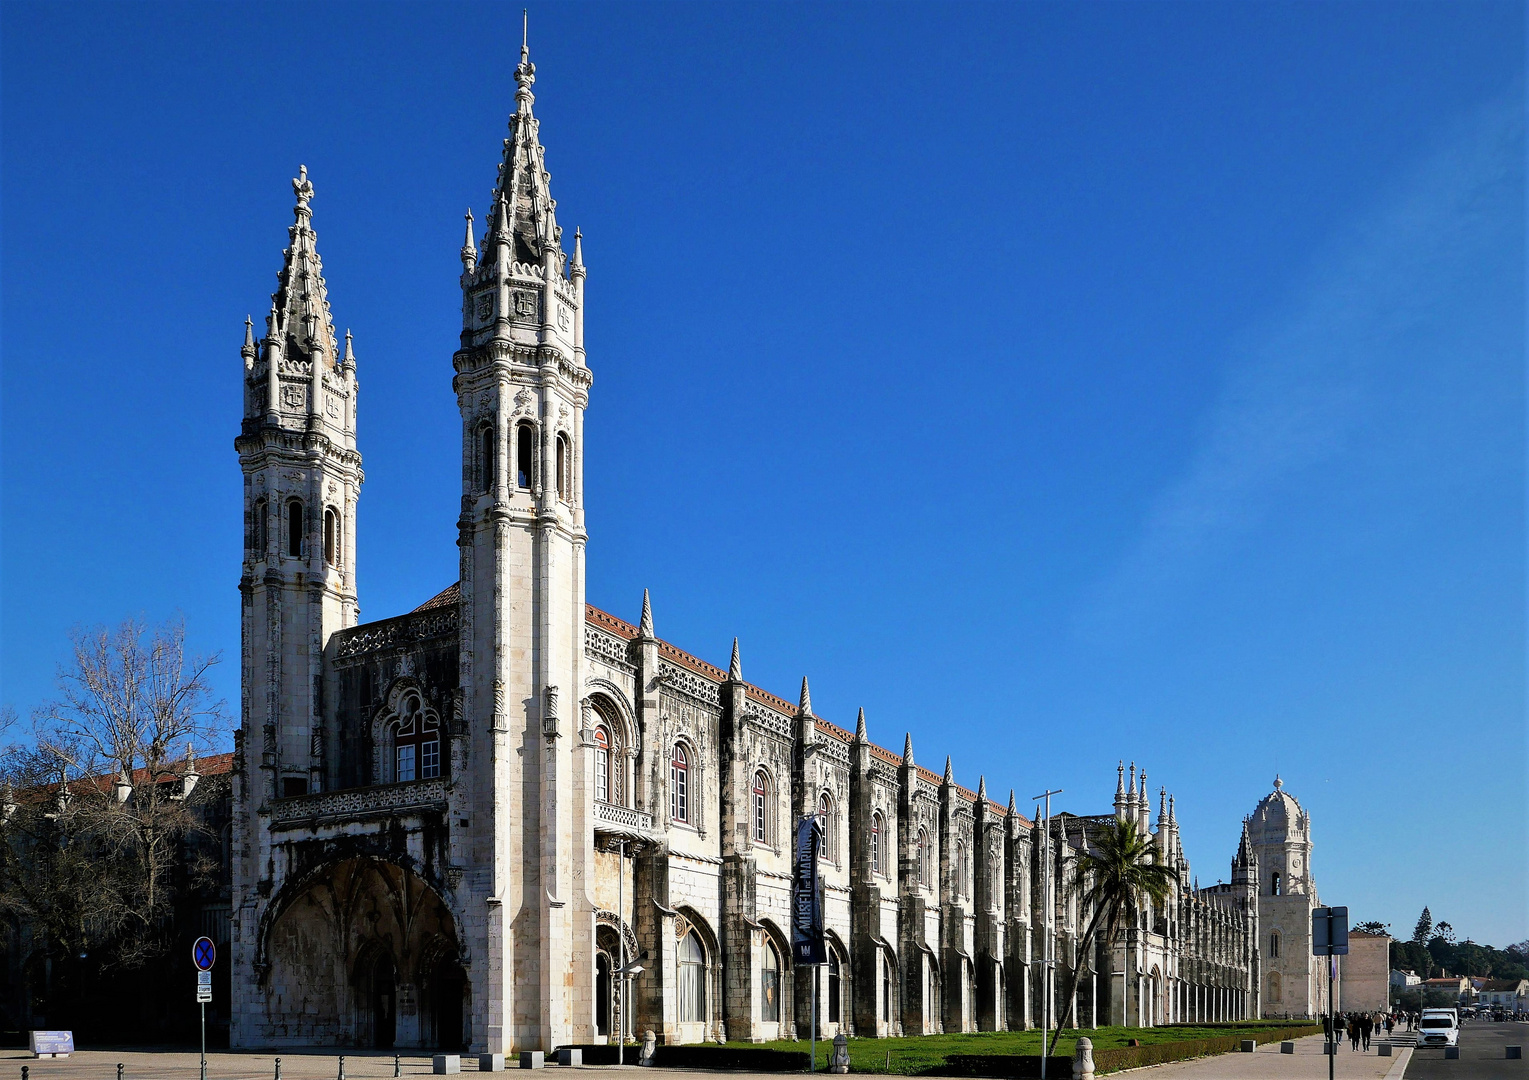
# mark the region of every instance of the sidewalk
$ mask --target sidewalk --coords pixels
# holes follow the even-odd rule
[[[1327,1080],[1328,1058],[1322,1053],[1324,1037],[1317,1035],[1296,1040],[1294,1055],[1282,1055],[1279,1042],[1265,1044],[1252,1053],[1233,1052],[1216,1056],[1128,1071],[1132,1075],[1152,1079],[1176,1077],[1222,1080]],[[1401,1080],[1412,1052],[1407,1046],[1394,1048],[1392,1057],[1379,1057],[1375,1048],[1381,1040],[1373,1040],[1369,1052],[1351,1052],[1346,1039],[1340,1046],[1336,1057],[1334,1074],[1337,1080]]]

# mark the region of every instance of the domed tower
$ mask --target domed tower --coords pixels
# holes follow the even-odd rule
[[[1281,778],[1276,775],[1273,792],[1261,800],[1248,822],[1248,833],[1260,873],[1259,892],[1260,896],[1278,896],[1295,893],[1316,896],[1316,888],[1310,872],[1311,838],[1309,817],[1294,797],[1284,790]]]
[[[1265,1017],[1308,1017],[1320,1014],[1325,1006],[1326,983],[1319,960],[1311,956],[1311,910],[1321,903],[1311,869],[1311,818],[1276,775],[1272,792],[1262,799],[1246,822],[1243,846],[1237,861],[1250,864],[1245,869],[1256,875],[1260,949],[1263,959],[1262,1012]]]

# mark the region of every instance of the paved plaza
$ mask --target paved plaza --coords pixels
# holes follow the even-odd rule
[[[1344,1044],[1336,1059],[1335,1080],[1401,1080],[1405,1077],[1529,1077],[1529,1061],[1501,1061],[1502,1044],[1529,1040],[1529,1024],[1467,1025],[1462,1042],[1463,1061],[1443,1061],[1441,1050],[1416,1053],[1410,1046],[1395,1047],[1393,1057],[1379,1057],[1374,1045],[1369,1052],[1353,1052]],[[29,1067],[29,1080],[116,1080],[118,1063],[123,1066],[123,1080],[199,1080],[199,1058],[195,1052],[136,1050],[86,1050],[62,1060],[34,1060],[25,1050],[0,1050],[0,1080],[19,1080],[22,1065]],[[1129,1071],[1129,1075],[1204,1080],[1324,1080],[1329,1073],[1320,1035],[1297,1040],[1293,1056],[1279,1053],[1279,1043],[1266,1044],[1251,1054],[1235,1053]],[[276,1054],[215,1051],[208,1053],[208,1080],[274,1080]],[[282,1080],[339,1080],[340,1058],[334,1050],[291,1050],[280,1053]],[[381,1080],[395,1076],[395,1058],[391,1053],[356,1051],[344,1055],[345,1080]],[[407,1078],[432,1075],[430,1057],[406,1053],[397,1059],[398,1074]],[[656,1072],[664,1080],[719,1075],[664,1069]],[[635,1072],[637,1065],[621,1067],[588,1067],[577,1070],[583,1074]],[[463,1054],[463,1071],[476,1072],[476,1058]],[[550,1064],[547,1071],[563,1071]]]

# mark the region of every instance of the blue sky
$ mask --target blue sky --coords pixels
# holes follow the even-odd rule
[[[1189,856],[1202,883],[1225,876],[1240,824],[1278,772],[1314,815],[1322,897],[1407,931],[1425,902],[1462,935],[1502,944],[1529,936],[1526,894],[1524,8],[1518,4],[1015,5],[547,5],[530,12],[537,101],[561,222],[585,232],[593,397],[587,420],[589,601],[632,620],[648,586],[660,635],[716,663],[739,635],[746,678],[788,697],[809,674],[818,713],[846,726],[864,705],[873,738],[894,749],[911,730],[918,759],[1022,799],[1051,786],[1079,813],[1106,809],[1120,757],[1175,793]],[[353,328],[362,386],[359,569],[364,619],[404,612],[454,580],[459,431],[450,384],[462,210],[485,207],[512,98],[519,12],[496,5],[7,5],[0,9],[3,372],[0,376],[0,700],[25,713],[47,696],[71,626],[183,613],[195,644],[224,654],[218,686],[237,704],[240,483],[235,456],[243,317],[266,309],[291,215],[290,178],[306,163],[336,325]]]

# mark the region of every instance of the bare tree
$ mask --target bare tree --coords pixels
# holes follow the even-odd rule
[[[72,665],[59,674],[60,700],[40,709],[35,718],[36,752],[31,771],[51,774],[52,794],[46,813],[53,851],[74,850],[75,859],[51,860],[64,879],[75,879],[76,862],[94,867],[95,879],[72,915],[81,938],[112,939],[115,963],[131,966],[162,950],[173,898],[170,884],[179,867],[183,839],[200,829],[184,798],[194,780],[195,747],[207,748],[228,726],[224,704],[214,697],[207,676],[219,656],[187,656],[183,623],[176,620],[154,628],[130,619],[114,630],[99,628],[74,633]]]

